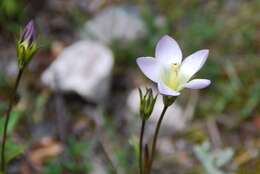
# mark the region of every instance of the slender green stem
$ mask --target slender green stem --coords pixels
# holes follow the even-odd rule
[[[146,122],[144,118],[142,121],[140,136],[139,143],[139,173],[142,174],[143,174],[143,138],[145,127]]]
[[[12,91],[9,102],[8,108],[6,114],[5,122],[4,125],[4,129],[2,142],[1,151],[1,172],[5,172],[5,148],[7,136],[8,123],[9,123],[10,116],[13,106],[16,94],[16,92],[18,88],[23,72],[23,68],[19,70],[15,83],[15,85]]]
[[[147,173],[149,169],[149,151],[148,144],[146,144],[144,150],[145,148],[144,155],[144,174],[148,174]]]
[[[151,170],[155,155],[156,145],[159,132],[162,121],[168,107],[168,106],[165,105],[161,114],[158,122],[157,123],[156,129],[154,134],[152,147],[151,156],[149,164],[148,174],[150,174]]]

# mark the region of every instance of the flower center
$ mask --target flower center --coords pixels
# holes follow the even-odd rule
[[[180,89],[180,79],[179,74],[180,64],[176,63],[173,63],[171,64],[162,71],[162,79],[167,86],[176,91],[179,91]]]
[[[179,70],[180,65],[177,63],[173,63],[169,66],[171,66],[170,69],[171,67],[171,71],[177,75]]]

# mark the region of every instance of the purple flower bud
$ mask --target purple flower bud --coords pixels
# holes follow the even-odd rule
[[[31,20],[26,26],[19,39],[16,44],[17,48],[17,52],[18,62],[19,68],[23,68],[29,63],[33,56],[36,52],[38,48],[37,46],[35,30],[34,26],[34,22]]]
[[[30,20],[28,24],[26,26],[21,36],[21,40],[20,41],[22,42],[27,41],[29,44],[30,46],[35,39],[36,35],[35,31],[34,24],[33,20]]]

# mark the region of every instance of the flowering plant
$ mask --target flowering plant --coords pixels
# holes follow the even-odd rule
[[[161,38],[157,44],[155,52],[155,58],[151,57],[141,57],[137,58],[137,63],[142,72],[151,80],[157,83],[158,90],[163,96],[164,106],[156,127],[153,139],[151,153],[149,152],[148,145],[145,146],[145,152],[143,155],[143,138],[145,123],[146,120],[142,120],[142,124],[140,133],[139,152],[139,168],[140,174],[150,174],[155,155],[157,139],[162,121],[168,107],[173,104],[180,92],[184,88],[197,89],[201,89],[206,87],[210,85],[211,81],[207,79],[191,79],[202,67],[206,61],[209,51],[205,49],[197,51],[189,56],[182,62],[182,52],[178,44],[174,39],[167,35]],[[142,102],[142,96],[140,92],[141,104]],[[144,156],[144,162],[141,161],[143,160],[142,156]],[[140,107],[142,110],[142,105]]]
[[[8,126],[10,119],[15,99],[16,93],[18,89],[23,73],[25,69],[36,52],[37,50],[37,44],[35,40],[35,32],[34,25],[33,21],[30,21],[26,26],[21,35],[19,39],[16,43],[17,53],[17,58],[19,70],[16,78],[14,87],[13,87],[8,106],[6,113],[3,129],[3,136],[1,146],[1,157],[0,170],[0,174],[5,174],[6,172],[6,166],[8,161],[6,160],[7,156],[6,154],[7,134]]]

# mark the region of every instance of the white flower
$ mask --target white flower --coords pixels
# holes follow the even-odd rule
[[[194,74],[200,70],[204,64],[208,56],[209,51],[205,49],[204,50],[200,50],[196,52],[189,56],[182,62],[182,52],[177,42],[171,37],[166,35],[161,38],[157,44],[155,52],[155,58],[151,57],[140,57],[136,60],[139,67],[146,76],[153,81],[157,83],[159,92],[164,95],[171,96],[176,96],[180,95],[180,91],[184,88],[197,89],[201,89],[207,87],[211,82],[207,79],[196,79],[190,80]]]

